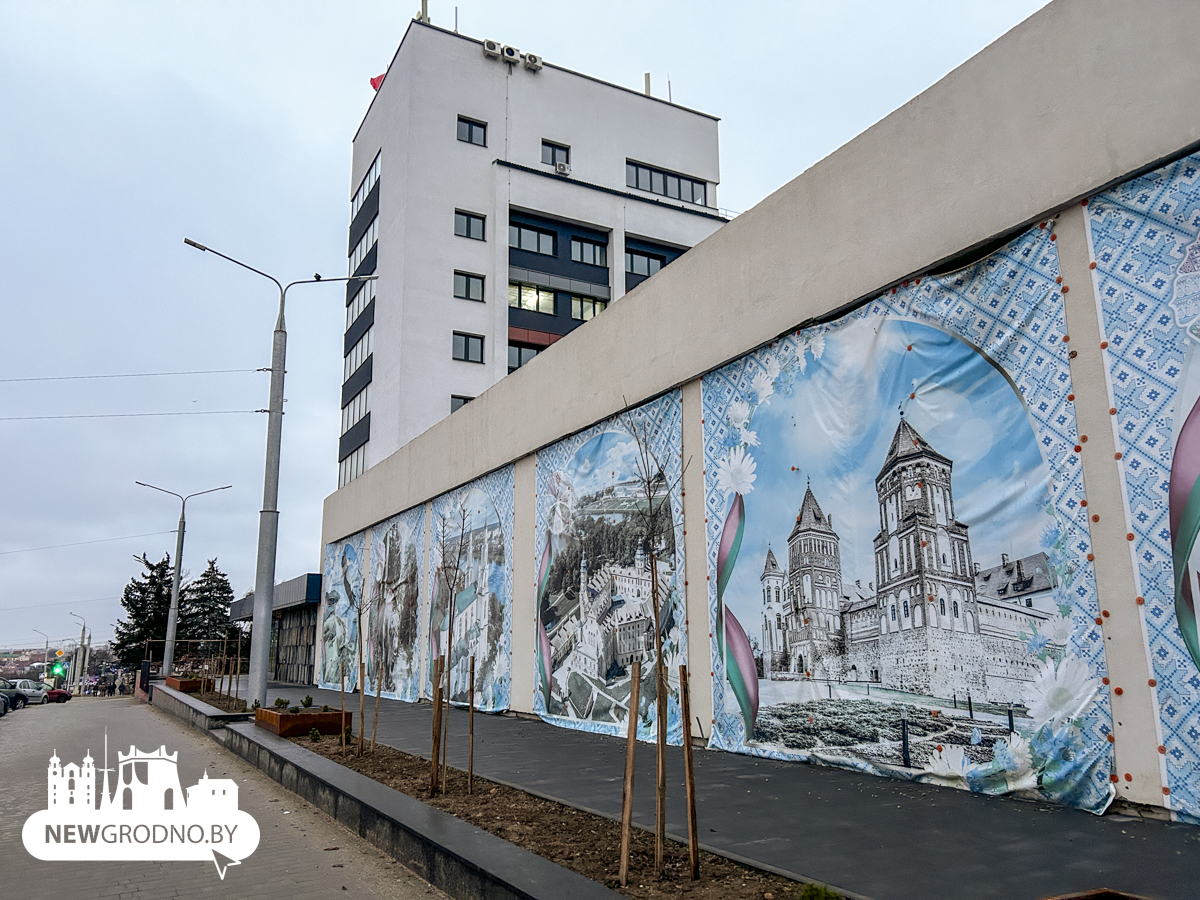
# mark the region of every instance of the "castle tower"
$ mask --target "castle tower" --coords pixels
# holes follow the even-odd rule
[[[835,661],[841,625],[842,574],[839,537],[832,527],[832,518],[824,515],[809,485],[806,491],[793,528],[788,538],[788,561],[787,592],[790,605],[786,621],[789,631],[789,668],[797,673],[810,672],[819,677],[836,677],[841,668]]]
[[[786,635],[785,610],[786,576],[779,566],[770,546],[766,555],[763,573],[760,577],[763,602],[762,648],[764,676],[769,677],[771,672],[786,668]]]
[[[79,780],[75,794],[76,798],[75,804],[85,810],[94,810],[96,806],[95,799],[95,771],[94,762],[89,749],[83,761],[83,765],[80,771]]]
[[[956,520],[951,478],[953,462],[934,449],[902,415],[875,483],[878,495],[880,531],[874,539],[881,658],[891,675],[892,687],[943,696],[981,686],[966,681],[980,671],[977,661],[967,666],[956,661],[971,654],[978,640],[979,622],[967,525]],[[921,634],[903,643],[903,649],[886,650],[888,635]],[[890,652],[897,660],[891,665],[886,658]]]
[[[48,764],[47,787],[47,809],[55,809],[61,796],[65,799],[65,794],[60,792],[62,777],[60,765],[60,760],[57,756],[56,750],[54,750]]]
[[[184,796],[178,780],[177,764],[178,752],[168,754],[164,745],[157,750],[149,752],[139,751],[131,745],[129,754],[118,752],[118,774],[117,796],[113,799],[114,805],[124,810],[155,812],[164,811],[182,811],[184,807]]]

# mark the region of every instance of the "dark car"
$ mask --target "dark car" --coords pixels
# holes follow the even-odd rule
[[[9,702],[7,696],[0,694],[0,717],[3,717],[9,711]]]
[[[63,703],[69,701],[72,696],[71,692],[57,688],[45,683],[40,686],[46,691],[44,702],[50,702]]]
[[[9,708],[14,710],[23,708],[27,703],[25,696],[19,691],[14,683],[5,679],[0,679],[0,695],[5,696],[9,704]]]

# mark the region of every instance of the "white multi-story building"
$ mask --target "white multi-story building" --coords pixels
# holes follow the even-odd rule
[[[534,53],[466,37],[420,21],[412,22],[354,139],[349,264],[350,274],[378,274],[376,282],[349,283],[338,485],[343,486],[636,286],[724,224],[715,202],[719,174],[716,118],[544,62]]]

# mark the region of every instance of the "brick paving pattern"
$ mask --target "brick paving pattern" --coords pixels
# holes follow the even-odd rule
[[[68,897],[116,900],[223,897],[304,900],[311,898],[389,897],[398,900],[445,900],[444,894],[207,737],[162,712],[128,699],[75,698],[68,704],[31,707],[0,718],[0,896],[36,900]],[[115,765],[117,749],[127,751],[130,744],[149,751],[165,744],[169,752],[178,751],[180,784],[193,785],[206,768],[211,777],[227,777],[239,782],[239,806],[257,820],[262,834],[258,849],[239,866],[230,867],[222,882],[212,862],[50,862],[33,859],[23,848],[20,829],[29,815],[45,807],[47,763],[52,750],[65,762],[79,762],[89,749],[99,768],[102,764],[105,726],[108,730],[110,765]]]

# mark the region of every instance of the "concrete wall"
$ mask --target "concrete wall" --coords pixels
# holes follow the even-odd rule
[[[1072,364],[1079,429],[1094,439],[1083,459],[1089,501],[1102,518],[1092,528],[1101,606],[1113,612],[1104,634],[1112,684],[1128,685],[1113,701],[1118,776],[1120,797],[1161,805],[1163,779],[1139,613],[1128,601],[1135,593],[1113,446],[1080,199],[1200,143],[1200,119],[1184,114],[1200,91],[1200,73],[1187,29],[1163,26],[1186,21],[1194,6],[1184,0],[1056,0],[903,107],[718,231],[691,252],[469,405],[400,449],[324,503],[323,541],[335,540],[510,462],[517,462],[513,666],[513,708],[530,709],[532,679],[531,624],[534,619],[532,454],[539,448],[675,386],[682,386],[684,458],[703,459],[698,376],[803,323],[847,307],[996,237],[1061,212],[1058,231],[1069,327],[1079,352]],[[684,481],[695,503],[685,502],[687,581],[701,587],[688,592],[691,665],[696,674],[709,670],[701,465],[692,464]],[[712,719],[708,680],[696,677],[692,709],[705,723]]]

